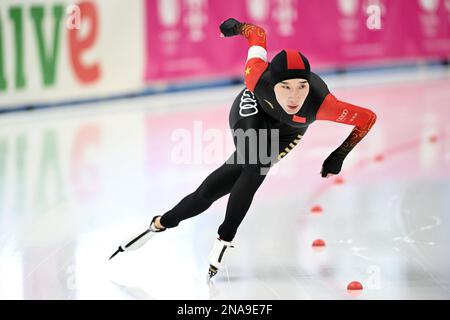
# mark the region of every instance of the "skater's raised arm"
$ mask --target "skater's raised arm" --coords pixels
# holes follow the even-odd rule
[[[245,81],[246,87],[253,92],[259,79],[268,66],[266,44],[266,35],[264,29],[255,25],[246,23],[242,23],[232,18],[225,20],[220,26],[220,29],[223,35],[227,37],[238,35],[242,35],[247,39],[249,47],[245,68]]]
[[[328,174],[337,174],[340,172],[344,159],[349,153],[366,135],[370,130],[376,121],[376,115],[373,111],[338,100],[331,93],[326,96],[324,101],[320,107],[316,116],[316,120],[326,120],[355,126],[350,134],[344,142],[335,150],[331,154],[324,162],[321,173],[323,177],[327,177]]]

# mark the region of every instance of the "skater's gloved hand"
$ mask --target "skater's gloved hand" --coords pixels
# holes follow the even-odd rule
[[[341,170],[344,159],[345,158],[341,156],[334,152],[332,152],[327,158],[324,162],[322,167],[321,174],[322,177],[327,178],[333,175],[334,175],[338,174]]]
[[[221,37],[222,36],[229,37],[233,36],[238,35],[241,33],[241,28],[244,24],[233,18],[229,18],[220,24]]]

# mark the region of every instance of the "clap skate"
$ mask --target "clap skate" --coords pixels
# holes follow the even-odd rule
[[[209,256],[209,262],[210,264],[207,276],[207,279],[208,283],[211,279],[211,278],[215,276],[220,269],[224,266],[223,261],[224,254],[227,248],[234,248],[234,246],[229,242],[223,240],[219,238],[217,238],[214,243],[213,249],[212,250]]]
[[[144,230],[130,239],[122,243],[116,251],[112,255],[109,259],[110,260],[119,253],[121,252],[135,250],[141,247],[150,239],[157,233],[162,232],[166,230],[166,228],[158,229],[155,224],[155,220],[160,216],[155,216],[152,220],[149,226]]]

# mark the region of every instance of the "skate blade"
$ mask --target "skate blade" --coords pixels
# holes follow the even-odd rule
[[[109,259],[110,260],[114,257],[119,253],[124,251],[120,246],[111,256]]]
[[[215,267],[211,265],[210,265],[207,276],[207,282],[210,282],[213,277],[218,273],[218,269]]]

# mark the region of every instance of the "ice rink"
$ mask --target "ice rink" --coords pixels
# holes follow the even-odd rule
[[[158,235],[138,251],[122,253],[109,262],[109,257],[129,234],[147,224],[154,215],[163,214],[199,185],[207,175],[226,160],[233,149],[228,123],[228,110],[242,86],[184,92],[0,115],[0,299],[450,299],[450,72],[439,68],[425,70],[411,70],[363,73],[324,77],[338,99],[372,109],[378,116],[377,124],[345,160],[341,174],[330,179],[320,178],[322,161],[350,134],[351,126],[322,121],[312,124],[298,146],[274,168],[257,193],[234,241],[235,248],[228,252],[226,268],[207,285],[208,256],[225,210],[227,197],[222,198],[202,214]],[[365,288],[358,294],[351,294],[345,289],[350,281],[360,281]],[[326,244],[321,250],[311,247],[315,239],[323,239]]]

